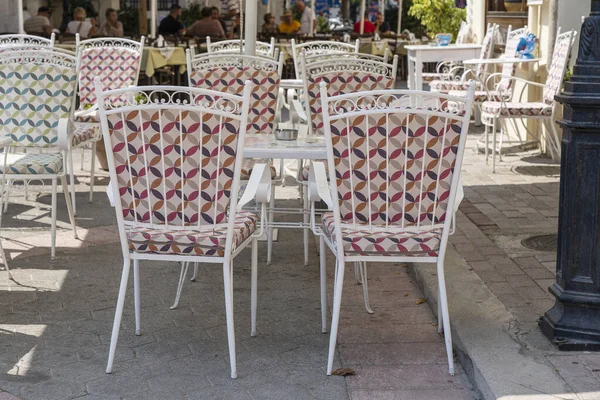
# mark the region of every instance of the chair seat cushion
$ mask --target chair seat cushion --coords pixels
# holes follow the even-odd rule
[[[81,124],[75,123],[75,129],[72,133],[72,146],[75,147],[83,145],[100,139],[100,134],[98,125],[88,124]]]
[[[277,172],[275,167],[271,164],[270,160],[266,159],[244,159],[242,163],[241,173],[240,178],[242,180],[249,180],[253,167],[258,163],[264,163],[269,165],[272,180],[276,177]]]
[[[507,117],[514,116],[552,116],[552,106],[548,104],[541,102],[522,103],[516,102],[508,102],[504,103],[498,102],[484,102],[482,105],[482,113],[489,114],[496,116],[503,116]]]
[[[150,227],[145,224],[135,224],[127,227],[127,236],[130,250],[141,253],[174,254],[196,256],[212,256],[217,257],[224,256],[227,230],[227,223],[195,227],[190,226],[189,229],[173,229],[167,226],[163,228],[157,227]],[[236,249],[240,244],[250,237],[257,227],[258,215],[247,212],[238,212],[235,219],[232,250]]]
[[[435,72],[437,73],[422,73],[422,78],[423,82],[432,82],[432,81],[448,79],[450,75],[446,73],[439,73]]]
[[[99,115],[97,110],[95,111],[85,115],[79,116],[75,116],[74,120],[75,122],[90,123],[99,123],[100,121]]]
[[[360,255],[383,256],[434,257],[438,255],[442,233],[442,228],[429,229],[413,227],[408,227],[403,230],[395,229],[386,231],[385,226],[375,225],[357,224],[342,222],[341,232],[345,255]],[[336,239],[333,213],[324,213],[322,217],[322,231],[334,244]]]
[[[431,91],[447,93],[453,90],[468,90],[469,86],[469,81],[439,80],[435,80],[429,83]],[[482,86],[480,82],[476,82],[476,90],[482,90]]]
[[[482,90],[477,90],[474,94],[474,102],[481,103],[487,101],[494,101],[498,99],[506,100],[510,98],[511,94],[510,92],[490,91],[489,92]],[[449,96],[462,97],[467,97],[467,90],[453,90],[448,93]]]
[[[7,174],[32,174],[36,175],[41,174],[58,174],[62,172],[63,168],[63,157],[61,153],[26,153],[24,154],[12,153],[7,155]],[[3,159],[0,163],[0,171],[4,172]]]

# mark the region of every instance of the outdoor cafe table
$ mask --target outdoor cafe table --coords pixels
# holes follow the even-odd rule
[[[429,62],[454,61],[454,62],[477,58],[479,56],[482,46],[475,44],[451,44],[447,46],[413,45],[404,46],[407,52],[408,62],[408,87],[412,90],[423,90],[423,83],[422,76],[423,64]]]
[[[154,75],[156,69],[169,65],[170,66],[179,66],[179,73],[182,74],[186,71],[186,61],[185,48],[180,46],[176,47],[168,47],[162,48],[144,47],[142,57],[141,66],[146,76],[151,77]]]

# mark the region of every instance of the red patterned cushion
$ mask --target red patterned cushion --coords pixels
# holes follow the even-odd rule
[[[99,140],[100,137],[99,128],[97,125],[85,124],[75,124],[75,130],[72,134],[72,146],[74,147],[94,141]]]
[[[436,80],[429,83],[431,91],[446,93],[453,90],[468,90],[470,82],[468,81],[458,81],[450,80],[446,81],[442,80]],[[482,90],[482,86],[480,82],[476,82],[476,90]]]
[[[344,246],[344,254],[349,255],[407,256],[436,256],[440,245],[442,228],[428,229],[419,229],[414,226],[400,231],[396,225],[393,230],[386,230],[384,225],[355,224],[342,222],[342,239]],[[322,215],[322,230],[331,241],[336,241],[334,222],[334,216],[331,212]]]
[[[498,102],[484,102],[482,105],[482,112],[486,114],[491,114],[495,116],[503,116],[507,117],[514,116],[552,116],[552,106],[542,102],[523,103],[513,102],[504,103]]]
[[[199,256],[224,256],[227,228],[227,222],[211,226],[203,226],[181,230],[176,230],[171,227],[159,228],[151,228],[144,224],[130,226],[127,230],[127,235],[130,250],[143,253],[172,254],[177,254]],[[258,217],[254,214],[247,212],[238,212],[234,223],[233,250],[251,236],[256,229]]]

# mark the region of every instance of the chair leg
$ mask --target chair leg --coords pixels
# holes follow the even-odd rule
[[[57,178],[53,178],[52,181],[51,209],[51,259],[55,259],[56,235],[56,221],[57,215],[56,217],[57,207]]]
[[[96,152],[97,142],[93,142],[91,145],[91,149],[92,153],[91,158],[90,181],[90,185],[89,200],[90,204],[93,200],[93,198],[95,179],[95,170]]]
[[[189,280],[193,281],[196,281],[198,272],[199,263],[197,262],[195,262],[194,265],[193,275],[191,279]]]
[[[59,179],[61,179],[61,183],[66,204],[70,222],[73,230],[75,240],[76,239],[78,239],[77,229],[76,226],[73,208],[72,207],[71,198],[69,197],[69,193],[66,178],[67,177],[63,176]]]
[[[251,269],[251,337],[256,335],[257,304],[257,280],[258,252],[258,242],[255,237],[252,241]]]
[[[273,237],[273,232],[274,212],[273,212],[275,200],[275,194],[273,189],[271,198],[269,203],[269,207],[268,218],[269,226],[267,229],[267,265],[271,264],[272,257]]]
[[[12,182],[11,180],[7,180],[6,184],[5,203],[4,201],[3,213],[7,213],[9,200],[11,190],[12,186]]]
[[[231,261],[227,261],[223,265],[224,285],[225,301],[227,328],[231,373],[231,378],[234,379],[237,377],[236,364],[235,334],[234,326],[233,293],[233,286],[232,263]]]
[[[327,332],[327,325],[326,321],[327,317],[327,287],[326,270],[326,266],[325,241],[323,236],[320,236],[320,243],[319,241],[320,249],[320,284],[321,288],[320,292],[321,298],[321,302],[322,332],[325,333]]]
[[[441,305],[441,310],[443,325],[443,329],[446,347],[450,375],[454,375],[455,371],[453,354],[451,330],[449,316],[449,309],[448,305],[444,270],[443,259],[438,259],[437,266],[439,297]]]
[[[73,162],[73,154],[72,150],[67,152],[68,161],[69,165],[70,173],[70,182],[69,182],[71,194],[71,200],[73,208],[73,214],[75,215],[77,214],[76,207],[76,199],[75,182],[75,178]]]
[[[188,269],[189,265],[189,262],[183,262],[181,267],[181,271],[177,289],[176,296],[174,303],[170,308],[172,310],[176,309],[178,306],[183,286]]]
[[[354,262],[354,274],[357,285],[361,284],[362,283],[362,279],[360,271],[360,263],[358,262]]]
[[[485,156],[485,161],[487,165],[489,161],[489,127],[486,123],[485,128],[485,150],[484,148]]]
[[[504,138],[505,133],[507,134],[508,130],[507,129],[506,121],[504,119],[500,121],[500,134],[498,152],[498,158],[499,162],[503,161],[502,155],[502,151]]]
[[[141,334],[141,314],[140,296],[139,269],[139,260],[135,259],[133,264],[134,278],[134,301],[135,323],[135,335],[140,336]]]
[[[109,351],[109,355],[107,364],[106,373],[111,374],[112,370],[120,328],[126,293],[130,269],[130,260],[125,258],[124,262],[121,281],[119,291],[113,326]]]
[[[82,147],[81,150],[81,162],[80,169],[83,170],[84,170],[84,165],[85,151],[85,147]]]
[[[492,137],[492,173],[496,173],[495,165],[496,167],[496,151],[497,127],[497,121],[495,118],[493,121],[493,125],[492,130],[493,128]]]
[[[364,299],[366,311],[370,314],[374,313],[370,307],[369,298],[368,288],[367,277],[367,263],[365,262],[360,262],[359,265],[359,269],[361,277],[363,289]]]
[[[437,308],[438,308],[437,316],[438,324],[438,332],[439,334],[443,333],[444,328],[443,323],[441,301],[440,291],[438,290]]]
[[[337,341],[337,337],[340,314],[341,302],[344,276],[345,264],[338,261],[336,266],[337,274],[334,290],[333,311],[331,326],[327,371],[327,375],[331,375],[332,371],[336,345]]]
[[[303,233],[304,255],[304,264],[306,267],[309,263],[309,230],[308,226],[310,222],[310,218],[309,213],[310,212],[308,198],[308,190],[303,190],[303,220],[304,226]]]

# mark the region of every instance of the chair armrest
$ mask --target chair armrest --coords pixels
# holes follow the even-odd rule
[[[255,199],[257,203],[270,203],[272,187],[271,186],[271,174],[269,166],[264,163],[258,163],[253,166],[252,171],[245,190],[238,203],[238,209],[240,209],[254,199]]]
[[[314,202],[322,200],[326,203],[329,209],[333,209],[333,202],[331,196],[329,184],[327,180],[326,172],[324,163],[319,161],[312,161],[312,163],[309,174],[308,185],[308,198],[310,202]]]
[[[61,118],[58,125],[57,140],[57,144],[60,149],[64,151],[68,151],[71,147],[72,137],[72,133],[75,129],[73,121],[69,118]]]

